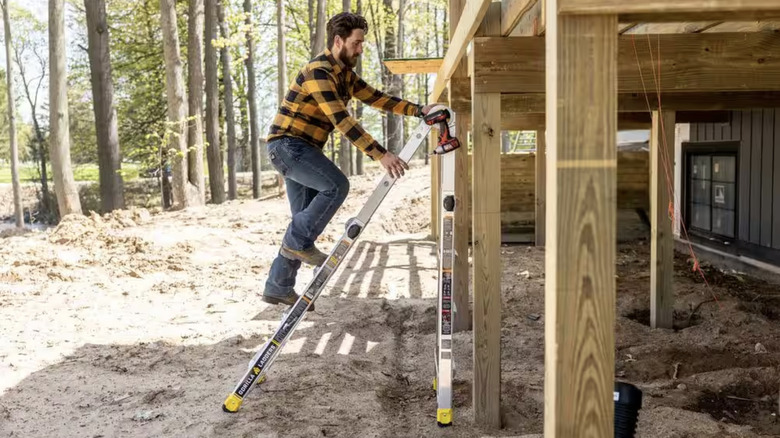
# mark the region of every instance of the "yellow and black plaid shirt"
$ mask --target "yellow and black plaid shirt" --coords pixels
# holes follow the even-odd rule
[[[334,127],[344,135],[358,148],[373,160],[379,160],[386,151],[348,112],[347,105],[353,96],[371,107],[401,115],[422,117],[421,106],[375,89],[370,86],[351,69],[342,68],[330,51],[327,49],[301,69],[288,91],[271,125],[267,141],[282,136],[298,137],[322,149]]]

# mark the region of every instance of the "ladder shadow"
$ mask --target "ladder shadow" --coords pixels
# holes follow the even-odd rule
[[[421,268],[419,264],[418,255],[414,252],[424,246],[431,246],[430,256],[436,257],[436,249],[434,243],[411,239],[400,239],[400,240],[380,243],[372,241],[360,241],[349,257],[342,265],[331,289],[331,295],[339,296],[344,293],[345,298],[360,297],[362,292],[366,299],[374,299],[382,297],[385,281],[387,271],[392,269],[406,271],[408,276],[408,297],[413,298],[423,298],[422,287],[421,270],[428,270],[432,268]],[[400,247],[405,243],[407,260],[392,265],[388,264],[392,255],[396,260],[403,254]],[[368,284],[364,284],[368,275]]]

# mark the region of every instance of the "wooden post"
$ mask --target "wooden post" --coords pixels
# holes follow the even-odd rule
[[[545,298],[545,421],[544,434],[545,438],[574,437],[613,438],[614,400],[615,253],[616,232],[617,31],[618,21],[615,15],[571,16],[558,15],[557,0],[546,0],[547,194],[547,212]]]
[[[545,213],[546,207],[545,203],[546,197],[546,136],[544,127],[536,130],[535,182],[535,245],[541,247],[545,246],[545,236],[546,228],[545,223],[546,217]]]
[[[440,161],[438,156],[434,155],[430,157],[431,175],[431,222],[430,226],[431,230],[431,237],[434,241],[438,239],[439,233],[439,211],[440,207],[439,202],[440,180]],[[435,149],[437,142],[435,131],[431,130],[429,137],[429,145],[430,149],[429,153]]]
[[[473,389],[473,399],[475,423],[489,427],[500,428],[500,376],[501,274],[500,245],[501,241],[500,202],[501,115],[500,110],[500,93],[472,93],[472,120],[473,142],[472,165],[472,208],[473,268],[472,277],[474,298],[473,327],[474,332],[473,349],[474,372]],[[501,2],[491,3],[481,26],[485,33],[497,35],[500,31]]]
[[[674,247],[672,223],[669,213],[669,191],[674,179],[675,111],[653,111],[650,148],[650,185],[651,225],[651,268],[650,289],[651,293],[650,316],[651,328],[672,328],[674,300],[673,285],[673,257]]]
[[[454,227],[455,237],[454,247],[456,252],[453,279],[454,301],[457,312],[455,316],[454,331],[459,332],[471,330],[472,324],[472,319],[470,315],[469,292],[469,203],[469,186],[470,182],[468,170],[468,114],[456,114],[456,135],[461,143],[461,148],[455,151],[455,182],[456,206]],[[449,0],[450,20],[450,38],[452,38],[461,15],[465,4],[465,0]],[[464,56],[453,74],[453,79],[467,78],[467,60]],[[449,103],[452,108],[452,101],[468,96],[459,96],[453,87],[449,87]]]

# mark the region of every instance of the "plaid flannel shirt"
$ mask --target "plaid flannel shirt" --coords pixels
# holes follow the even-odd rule
[[[356,119],[349,114],[347,105],[353,96],[366,104],[378,109],[400,115],[422,117],[422,106],[387,94],[370,86],[351,69],[341,67],[327,48],[301,69],[288,91],[272,123],[267,140],[283,136],[298,137],[322,149],[334,127],[359,149],[373,160],[379,160],[387,151],[371,135],[362,128]]]

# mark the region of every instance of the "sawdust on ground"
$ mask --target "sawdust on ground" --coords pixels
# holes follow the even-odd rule
[[[432,388],[436,282],[435,243],[428,238],[430,176],[426,167],[417,165],[393,188],[346,261],[270,370],[269,380],[250,394],[238,414],[225,414],[220,407],[256,350],[277,327],[282,309],[259,300],[265,278],[290,215],[286,199],[272,196],[262,201],[240,200],[179,212],[151,213],[142,209],[64,218],[56,228],[0,238],[0,435],[12,437],[423,437],[507,436],[542,433],[544,404],[544,250],[521,245],[502,247],[502,430],[484,430],[473,425],[471,332],[455,335],[455,419],[453,428],[440,429],[435,426],[436,398]],[[676,280],[676,330],[649,330],[649,246],[642,240],[618,246],[616,377],[639,385],[645,394],[637,437],[780,436],[777,414],[780,350],[778,285],[762,283],[739,274],[709,270],[711,290],[689,271],[688,260],[678,254]],[[343,231],[343,224],[357,212],[381,175],[373,168],[368,175],[353,177],[351,194],[318,243],[327,250]],[[313,271],[304,268],[299,275],[299,290],[308,282]]]

